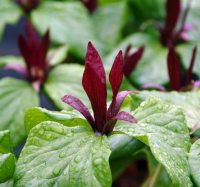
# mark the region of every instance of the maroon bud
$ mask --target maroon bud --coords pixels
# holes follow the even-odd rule
[[[22,8],[25,12],[29,13],[38,6],[39,2],[39,0],[17,0],[17,2]]]

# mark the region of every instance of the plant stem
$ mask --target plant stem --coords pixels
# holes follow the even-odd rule
[[[157,179],[159,176],[162,170],[162,166],[163,165],[159,164],[156,169],[155,173],[149,183],[148,187],[154,187],[155,183],[156,183]]]

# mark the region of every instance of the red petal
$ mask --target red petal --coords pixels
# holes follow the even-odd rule
[[[120,112],[115,116],[111,119],[118,120],[120,120],[127,121],[131,123],[137,123],[137,121],[132,115],[127,112],[123,111]]]
[[[47,74],[47,73],[49,69],[49,65],[46,59],[47,54],[49,46],[50,46],[49,31],[49,29],[45,34],[43,38],[42,39],[38,53],[38,59],[40,64],[39,64],[42,70],[44,70],[46,74]]]
[[[30,51],[29,47],[26,42],[26,41],[22,35],[20,35],[18,39],[18,44],[20,52],[24,59],[27,67],[28,75],[30,75],[31,63],[30,55]]]
[[[128,77],[129,77],[132,72],[135,68],[142,56],[144,51],[144,46],[143,46],[138,49],[137,50],[137,51],[130,55],[129,55],[127,51],[129,50],[130,52],[130,48],[127,49],[126,52],[127,55],[124,58],[124,66],[123,71],[125,76]]]
[[[177,55],[173,46],[169,46],[169,51],[167,59],[168,65],[168,71],[170,82],[170,86],[172,90],[174,90],[179,91],[181,88],[181,68]]]
[[[88,121],[92,126],[94,125],[94,121],[93,118],[90,113],[88,109],[82,102],[82,101],[75,97],[70,95],[66,95],[61,98],[63,102],[67,103],[69,105],[80,112]]]
[[[113,94],[113,98],[115,98],[119,90],[123,77],[123,60],[122,51],[120,51],[116,57],[112,66],[109,76],[109,80],[112,88]]]
[[[180,13],[181,9],[181,4],[180,0],[167,0],[166,9],[166,14],[167,12],[166,18],[166,22],[165,29],[168,34],[171,35],[176,26]]]
[[[134,92],[132,91],[122,91],[118,93],[115,100],[114,98],[113,100],[109,107],[107,114],[107,118],[108,120],[110,119],[118,113],[123,102],[126,96]]]
[[[192,57],[191,58],[190,65],[187,71],[186,76],[186,85],[190,84],[191,80],[192,72],[195,60],[197,51],[197,45],[193,50]]]
[[[26,28],[27,40],[27,44],[28,42],[30,46],[38,48],[37,47],[39,46],[40,40],[38,34],[32,25],[28,20],[26,23]]]
[[[106,77],[104,68],[100,57],[98,53],[91,43],[92,42],[89,42],[86,57],[85,66],[85,70],[83,76],[82,82],[84,89],[88,96],[90,100],[94,114],[95,122],[96,126],[97,124],[97,129],[101,131],[105,122],[106,122],[106,109],[107,111],[106,102],[107,95],[106,84]]]

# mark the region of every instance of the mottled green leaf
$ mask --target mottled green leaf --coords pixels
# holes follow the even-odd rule
[[[189,160],[191,171],[192,176],[198,187],[199,185],[200,187],[200,139],[198,139],[191,147],[189,155]]]
[[[0,67],[2,67],[6,65],[13,64],[20,64],[24,65],[24,62],[22,58],[18,56],[15,56],[8,55],[4,56],[0,56]]]
[[[11,153],[10,152],[11,150],[10,135],[9,131],[5,130],[7,131],[0,131],[0,183],[4,183],[5,182],[11,178],[12,178],[13,174],[15,170],[15,156]]]
[[[72,95],[77,97],[82,100],[86,105],[87,103],[85,102],[89,102],[88,98],[87,98],[82,86],[82,82],[83,66],[72,64],[69,64],[65,65],[61,65],[56,67],[50,72],[47,80],[45,84],[45,90],[48,95],[52,100],[56,106],[62,109],[65,108],[69,108],[69,106],[61,101],[61,97],[65,95]]]
[[[65,46],[62,46],[58,48],[50,50],[48,54],[48,60],[49,60],[51,65],[53,66],[58,64],[64,61],[65,60],[66,60],[68,54],[69,46],[67,45],[63,45]]]
[[[93,26],[88,14],[87,10],[81,2],[60,2],[56,1],[52,2],[48,1],[50,2],[45,2],[40,5],[32,14],[31,18],[33,23],[39,31],[43,33],[49,28],[51,32],[51,39],[55,42],[61,44],[68,44],[73,53],[83,58],[85,54],[85,51],[88,41],[91,41],[95,43],[95,45],[100,47],[99,42],[97,42],[97,38],[95,34]]]
[[[31,108],[27,111],[25,116],[24,123],[25,129],[27,133],[35,126],[40,123],[46,121],[52,121],[60,123],[67,126],[88,125],[87,121],[86,121],[83,119],[82,118],[83,116],[72,111],[63,111],[59,112],[53,111],[49,111],[45,109],[38,107],[34,107],[36,108]]]
[[[108,4],[101,6],[94,12],[93,17],[94,28],[96,32],[98,37],[103,43],[106,49],[112,49],[118,40],[120,39],[122,30],[126,22],[127,18],[127,13],[126,15],[127,9],[125,0],[124,2],[120,2]]]
[[[123,123],[119,123],[115,129],[115,131],[119,131],[134,137],[138,139],[149,146],[153,154],[159,163],[160,163],[164,166],[168,173],[174,185],[174,186],[185,187],[192,186],[189,176],[189,168],[187,158],[187,153],[190,146],[190,141],[189,132],[185,122],[185,118],[183,113],[181,109],[153,97],[151,97],[142,103],[133,113],[133,114],[139,122],[137,124]]]
[[[200,121],[200,93],[198,92],[167,92],[149,91],[142,91],[138,96],[143,100],[150,96],[154,96],[160,98],[165,101],[169,103],[173,104],[182,108],[183,112],[184,112],[188,127],[191,128],[198,124]]]
[[[6,24],[13,24],[17,22],[21,15],[21,12],[19,8],[15,3],[14,1],[10,0],[0,0],[0,6],[1,4],[0,9],[0,39],[2,35]]]
[[[26,187],[33,186],[54,186],[81,187],[85,186],[90,187],[94,186],[97,187],[107,187],[111,186],[111,175],[108,160],[110,154],[109,143],[105,136],[96,136],[90,127],[79,126],[73,127],[68,127],[55,122],[43,122],[31,129],[25,146],[18,160],[15,176],[15,187],[28,186]]]
[[[11,140],[15,148],[25,137],[24,122],[24,118],[25,112],[31,107],[40,105],[39,104],[38,97],[36,92],[35,92],[30,84],[24,81],[18,80],[11,78],[5,78],[1,80],[0,81],[0,113],[0,117],[1,121],[0,126],[0,130],[4,130],[9,129],[11,133]]]

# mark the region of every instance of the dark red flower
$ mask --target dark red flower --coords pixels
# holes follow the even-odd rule
[[[92,13],[97,9],[98,5],[98,0],[82,0],[82,1],[85,6],[89,11],[91,13]]]
[[[22,8],[25,12],[29,13],[30,12],[38,6],[39,2],[39,0],[17,0],[17,2]]]
[[[197,51],[197,47],[194,48],[192,53],[191,62],[190,60],[190,65],[186,73],[186,78],[182,83],[182,78],[181,65],[178,58],[177,54],[173,46],[171,45],[169,45],[169,51],[167,59],[168,69],[169,78],[170,82],[170,86],[171,90],[181,91],[182,89],[190,84],[191,84],[192,80],[192,71],[194,64],[195,59]]]
[[[126,49],[124,57],[124,62],[123,71],[125,76],[128,77],[129,77],[136,67],[144,52],[144,46],[143,46],[139,48],[133,53],[131,53],[131,45],[129,45]]]
[[[77,98],[70,95],[66,95],[62,97],[62,101],[68,104],[81,113],[88,121],[91,125],[95,132],[105,133],[107,134],[112,131],[115,125],[117,120],[122,120],[127,121],[132,123],[136,123],[135,119],[132,115],[128,113],[123,111],[119,112],[121,106],[125,98],[129,94],[133,91],[126,91],[118,92],[123,78],[123,60],[122,51],[119,52],[115,59],[109,75],[109,80],[112,88],[113,94],[112,102],[107,109],[107,97],[106,80],[106,76],[102,61],[98,53],[90,41],[88,45],[85,63],[85,69],[82,81],[83,87],[91,103],[92,108],[93,110],[94,118],[90,113],[86,106]]]
[[[27,33],[26,37],[21,36],[20,34],[18,41],[19,49],[24,59],[26,64],[27,76],[28,80],[33,83],[33,84],[37,91],[44,82],[47,77],[49,69],[49,63],[46,58],[48,50],[50,43],[49,36],[49,32],[48,30],[40,42],[40,39],[37,33],[33,27],[30,23],[31,22],[27,22],[26,27],[26,33]]]
[[[191,25],[187,24],[186,23],[186,19],[191,5],[191,1],[189,0],[185,10],[182,12],[182,16],[180,16],[181,14],[181,1],[179,0],[167,0],[166,5],[166,17],[164,26],[158,26],[160,33],[161,37],[161,41],[163,44],[163,45],[167,46],[169,42],[172,42],[173,44],[174,45],[181,41],[189,40],[188,39],[188,33],[191,29]],[[179,20],[180,20],[180,25],[181,26],[177,27],[178,24],[177,24]],[[181,21],[180,19],[178,18],[181,18]]]

